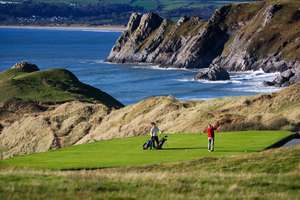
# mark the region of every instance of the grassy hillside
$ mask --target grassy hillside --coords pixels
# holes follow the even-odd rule
[[[239,43],[253,41],[247,45],[243,45],[249,52],[253,52],[259,59],[268,55],[278,54],[280,52],[281,56],[287,60],[300,60],[300,51],[298,39],[300,35],[298,30],[296,27],[300,27],[300,10],[299,12],[300,1],[274,0],[268,0],[268,1],[250,4],[234,5],[226,18],[225,25],[233,27],[234,23],[244,21],[254,16],[258,13],[259,15],[246,26],[239,31],[235,37],[239,37]],[[276,12],[272,18],[272,22],[262,27],[261,24],[265,21],[264,16],[265,17],[260,9],[263,7],[267,7],[276,4],[280,5],[278,12]],[[231,38],[225,46],[230,48],[224,48],[223,56],[225,57],[233,51],[233,47],[229,44],[233,42],[234,38]],[[241,48],[239,45],[237,48]]]
[[[290,134],[289,132],[281,131],[251,131],[247,132],[233,132],[219,133],[216,137],[216,151],[212,153],[207,151],[207,136],[204,134],[171,134],[163,150],[157,151],[156,150],[148,151],[142,150],[142,145],[148,137],[134,137],[123,139],[116,139],[81,145],[74,146],[50,152],[34,154],[26,156],[21,156],[6,160],[0,161],[0,167],[20,167],[33,168],[56,169],[80,169],[112,167],[123,166],[130,166],[145,165],[179,161],[196,159],[200,157],[210,156],[211,157],[220,157],[246,153],[260,151],[271,145]]]
[[[30,101],[46,103],[57,103],[69,101],[73,100],[77,100],[93,102],[100,102],[110,107],[122,107],[122,104],[104,92],[100,90],[85,84],[79,81],[70,71],[63,69],[52,69],[44,71],[39,71],[28,73],[18,69],[10,69],[1,73],[0,74],[0,102],[4,102],[14,98]]]
[[[200,16],[203,18],[209,18],[216,8],[232,2],[244,2],[249,0],[178,0],[174,1],[168,0],[85,0],[32,0],[28,1],[18,0],[5,0],[0,2],[0,25],[40,25],[38,26],[48,25],[58,26],[59,25],[68,26],[73,24],[80,25],[78,24],[96,26],[96,25],[111,24],[122,25],[126,24],[132,12],[145,12],[154,11],[168,18],[177,19],[182,16]]]
[[[45,171],[0,169],[0,199],[83,199],[83,198],[96,199],[173,199],[177,200],[182,199],[188,200],[193,199],[207,199],[211,200],[216,199],[263,199],[292,200],[299,199],[300,193],[300,146],[295,148],[279,149],[242,155],[238,155],[229,157],[204,157],[193,161],[171,164],[162,164],[143,167],[125,168],[108,169],[85,171]]]

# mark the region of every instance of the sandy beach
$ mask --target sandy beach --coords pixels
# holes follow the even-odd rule
[[[30,29],[41,29],[60,30],[78,30],[97,31],[105,31],[118,32],[122,32],[127,29],[126,28],[125,26],[117,25],[112,25],[94,26],[75,25],[69,26],[44,26],[26,25],[0,25],[0,28],[11,28]]]

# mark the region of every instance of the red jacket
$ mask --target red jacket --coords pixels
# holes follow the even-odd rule
[[[210,128],[210,126],[207,130],[208,138],[214,138],[214,132],[215,128],[213,127]]]

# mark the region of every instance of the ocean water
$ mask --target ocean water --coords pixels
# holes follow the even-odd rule
[[[267,74],[261,71],[253,71],[238,73],[231,73],[232,80],[215,82],[205,81],[194,81],[192,77],[196,74],[197,70],[160,69],[157,65],[140,65],[116,64],[106,63],[105,59],[109,53],[111,48],[121,33],[120,32],[100,31],[92,29],[42,29],[0,28],[0,71],[5,70],[17,62],[25,60],[37,64],[41,69],[58,68],[66,68],[71,71],[83,82],[98,88],[110,94],[125,104],[131,104],[151,96],[171,95],[184,100],[193,99],[208,99],[229,96],[235,96],[254,95],[258,93],[267,93],[276,91],[279,88],[267,87],[263,86],[262,81],[267,80],[272,80],[276,74]]]

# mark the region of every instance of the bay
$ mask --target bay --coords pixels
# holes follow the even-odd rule
[[[183,100],[200,99],[208,99],[229,96],[235,96],[254,95],[259,93],[272,92],[277,91],[279,88],[267,87],[263,86],[262,80],[272,80],[276,74],[267,74],[262,71],[254,71],[235,73],[231,73],[232,80],[215,82],[193,80],[193,76],[196,74],[197,70],[160,69],[158,66],[153,65],[131,64],[118,64],[106,63],[105,59],[109,53],[113,45],[121,33],[117,32],[99,30],[82,28],[76,29],[65,29],[61,28],[57,29],[13,28],[2,28],[0,30],[0,71],[5,70],[17,62],[26,61],[36,64],[42,69],[57,68],[65,68],[71,71],[83,82],[98,88],[108,93],[126,105],[131,104],[152,96],[171,95]]]

